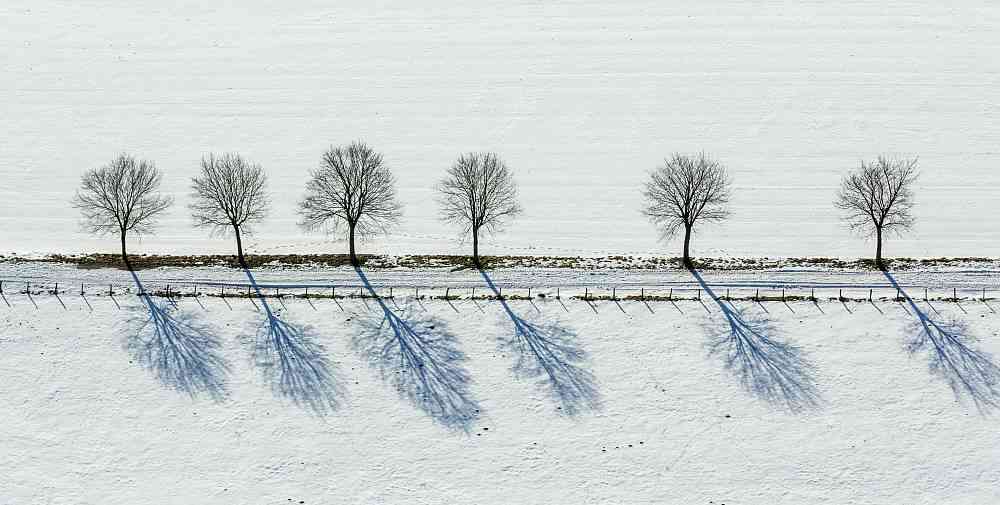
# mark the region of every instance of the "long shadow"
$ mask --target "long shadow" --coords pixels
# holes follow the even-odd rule
[[[190,314],[167,304],[154,300],[143,287],[135,271],[130,271],[147,313],[132,319],[139,326],[134,333],[130,333],[126,342],[126,348],[137,362],[154,373],[157,378],[165,385],[194,397],[203,393],[216,401],[224,399],[227,393],[225,379],[229,372],[228,364],[221,355],[219,339],[212,333],[211,328]]]
[[[339,406],[343,392],[332,366],[326,355],[324,346],[317,341],[318,337],[310,326],[298,326],[282,319],[271,308],[249,269],[244,265],[244,271],[266,316],[257,329],[253,355],[256,365],[261,367],[265,379],[270,385],[274,393],[290,400],[295,404],[321,416],[336,410]]]
[[[480,269],[483,279],[492,290],[514,327],[512,336],[499,339],[500,349],[509,350],[516,360],[511,370],[518,376],[536,379],[545,387],[557,403],[560,413],[573,417],[583,411],[595,411],[601,408],[600,396],[593,373],[584,367],[588,354],[578,345],[576,332],[557,323],[538,324],[528,321],[514,312],[486,272]]]
[[[764,317],[746,314],[730,303],[719,298],[696,270],[692,268],[690,272],[701,286],[718,305],[728,324],[728,331],[717,335],[709,344],[710,353],[724,356],[727,369],[733,372],[747,391],[775,406],[783,407],[792,412],[799,412],[821,407],[822,399],[813,377],[814,368],[798,347],[771,338],[776,332],[770,321]],[[713,323],[709,323],[707,328],[710,333],[716,333]]]
[[[1000,367],[993,362],[990,355],[973,347],[976,340],[971,334],[966,323],[956,319],[941,321],[933,319],[907,294],[887,271],[882,272],[892,285],[897,288],[917,318],[906,329],[908,335],[907,350],[912,354],[925,348],[929,349],[930,369],[948,383],[958,400],[970,399],[981,413],[985,414],[1000,407]]]
[[[391,382],[399,393],[443,426],[468,432],[471,425],[481,414],[479,405],[470,392],[471,378],[464,365],[467,358],[459,348],[457,339],[442,321],[424,310],[416,311],[409,305],[397,312],[391,309],[377,293],[361,269],[355,266],[356,272],[368,292],[377,303],[375,314],[355,319],[360,330],[354,339],[354,346],[374,366],[379,369],[382,378]]]

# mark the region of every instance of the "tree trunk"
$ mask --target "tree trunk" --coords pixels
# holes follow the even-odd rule
[[[121,248],[121,252],[122,258],[127,270],[132,271],[133,269],[131,264],[127,256],[126,247],[126,234],[123,229],[120,234]]]
[[[886,270],[882,257],[882,242],[883,240],[881,227],[876,227],[876,239],[877,241],[875,262],[877,267],[881,270]]]
[[[356,255],[355,242],[355,224],[349,222],[349,251],[350,261],[353,266],[360,266],[360,263]]]
[[[478,228],[474,228],[472,231],[473,237],[473,262],[476,267],[481,267],[478,250]]]
[[[685,233],[683,249],[683,263],[685,267],[690,268],[693,266],[690,257],[690,242],[692,227],[687,225],[685,227]]]
[[[235,235],[237,243],[238,259],[239,263],[242,267],[247,268],[247,265],[245,261],[242,245],[241,234],[239,226],[235,225],[234,226]]]

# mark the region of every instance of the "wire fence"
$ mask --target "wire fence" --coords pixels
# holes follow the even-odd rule
[[[214,297],[365,298],[470,299],[554,299],[670,301],[711,299],[711,295],[698,284],[662,286],[657,285],[524,287],[498,285],[495,291],[485,286],[416,286],[372,285],[371,289],[360,283],[312,284],[214,282],[142,282],[142,293],[137,284],[112,283],[70,283],[54,281],[0,280],[0,294],[13,294],[65,296],[97,296],[146,295],[162,297]],[[782,301],[900,301],[908,297],[932,301],[990,301],[998,290],[972,287],[930,287],[908,286],[905,293],[887,283],[842,287],[774,286],[764,287],[730,286],[721,283],[710,286],[720,300]]]

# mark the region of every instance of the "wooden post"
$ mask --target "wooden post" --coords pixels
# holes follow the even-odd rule
[[[785,299],[785,290],[786,289],[782,288],[782,300],[784,303]]]
[[[584,299],[587,300],[589,299],[589,289],[585,287],[585,295]]]
[[[247,297],[249,298],[251,295],[251,286],[249,285],[247,285]]]
[[[531,289],[529,286],[528,291],[528,297],[530,300],[531,296]]]
[[[305,287],[305,297],[308,298],[309,296],[308,291],[308,287]]]
[[[701,291],[700,287],[697,291],[697,299],[700,300],[701,300]]]
[[[58,289],[58,282],[55,283],[54,293],[57,297],[59,292]]]
[[[986,299],[986,292],[985,288],[983,288],[982,293],[982,300],[985,301]]]
[[[197,297],[198,295],[198,284],[195,284],[194,287],[194,296]]]
[[[390,295],[389,298],[393,298],[393,288],[394,287],[390,286],[389,291],[390,291]]]
[[[640,288],[640,299],[643,300],[644,300],[644,288]]]
[[[953,286],[953,298],[956,302],[958,301],[957,292],[957,288],[954,288]]]
[[[670,288],[668,296],[668,300],[672,301],[672,293],[673,289],[671,288]]]
[[[757,288],[755,292],[755,296],[754,299],[755,301],[759,301],[759,288]]]
[[[220,297],[224,298],[225,296],[224,289],[224,285],[223,285],[221,286],[220,287]]]
[[[924,290],[925,294],[924,295],[924,300],[927,301],[928,299],[928,290],[925,286]]]
[[[109,296],[113,296],[113,289],[111,284],[109,284]]]
[[[812,301],[816,301],[815,292],[815,288],[811,288],[811,293],[810,298]]]
[[[729,300],[730,298],[730,290],[728,287],[726,290],[726,299]]]
[[[612,298],[613,300],[617,300],[616,293],[616,289],[613,285],[612,290]]]
[[[838,299],[839,301],[843,301],[842,289],[839,289],[838,292]]]
[[[0,280],[0,293],[3,293],[3,282],[4,281]]]
[[[81,288],[80,295],[83,296],[84,294],[84,285],[85,284],[81,283]]]
[[[415,289],[416,297],[419,298],[419,287],[416,287]]]
[[[561,288],[557,287],[557,294],[556,298],[559,299],[560,299],[560,289]]]
[[[869,292],[869,301],[871,302],[873,301],[872,298],[873,289],[870,289]]]

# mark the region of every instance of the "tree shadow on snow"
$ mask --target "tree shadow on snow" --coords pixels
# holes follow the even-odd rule
[[[598,411],[601,407],[600,396],[593,373],[584,366],[589,355],[578,344],[576,332],[555,322],[540,324],[529,321],[515,313],[487,273],[480,268],[481,275],[494,294],[514,326],[514,334],[499,339],[499,348],[513,354],[515,360],[512,370],[516,376],[535,379],[544,387],[556,402],[560,413],[574,417],[584,411]]]
[[[708,343],[711,354],[723,356],[727,368],[734,373],[748,392],[769,403],[794,413],[819,408],[823,403],[813,377],[814,367],[803,355],[802,351],[793,345],[772,339],[776,332],[768,318],[744,313],[730,303],[719,298],[696,270],[688,269],[703,289],[707,292],[719,307],[728,325],[728,331],[718,333],[713,322],[706,323],[706,331],[716,336]]]
[[[155,301],[145,290],[136,273],[132,270],[131,274],[146,310],[144,314],[133,317],[131,321],[137,328],[135,332],[130,332],[124,346],[137,362],[154,373],[163,384],[194,397],[203,393],[216,401],[224,399],[227,393],[224,379],[229,372],[228,362],[220,355],[220,341],[212,332],[210,327],[191,314],[180,310],[175,305]]]
[[[338,409],[343,392],[332,366],[326,355],[324,346],[318,342],[318,337],[310,326],[298,326],[282,319],[271,308],[249,269],[243,268],[267,318],[257,327],[254,343],[253,356],[255,364],[261,368],[265,379],[270,385],[274,393],[290,400],[300,407],[305,408],[321,416]]]
[[[971,400],[981,414],[986,414],[1000,406],[1000,368],[993,361],[989,354],[974,348],[973,345],[977,340],[971,333],[966,322],[953,318],[943,321],[933,319],[923,311],[887,271],[882,271],[890,283],[897,289],[910,308],[917,319],[909,324],[905,330],[908,337],[906,348],[912,354],[926,348],[929,352],[930,370],[947,382],[958,400]]]
[[[466,431],[480,415],[480,407],[470,392],[471,377],[464,367],[466,356],[459,350],[457,338],[449,332],[444,322],[423,310],[418,313],[409,306],[405,306],[397,312],[391,309],[377,293],[359,267],[354,268],[370,296],[378,303],[373,314],[361,315],[355,319],[359,331],[354,338],[354,346],[380,371],[382,378],[391,382],[401,394],[436,421],[446,427]]]

